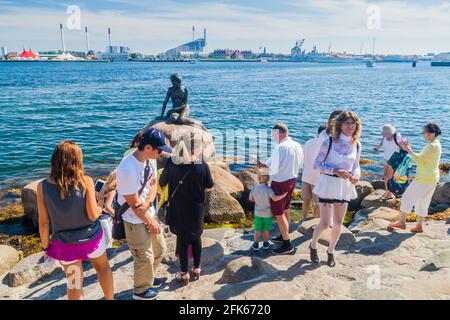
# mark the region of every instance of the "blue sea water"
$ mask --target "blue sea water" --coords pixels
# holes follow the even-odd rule
[[[363,157],[382,161],[382,154],[375,154],[370,151],[379,142],[382,125],[391,122],[400,132],[408,137],[415,150],[420,150],[424,145],[421,126],[430,121],[436,121],[442,128],[443,162],[450,162],[450,68],[432,68],[429,63],[421,62],[413,69],[410,64],[392,63],[377,64],[376,68],[367,68],[363,65],[304,64],[298,63],[147,63],[115,62],[111,63],[0,63],[0,189],[20,187],[47,174],[51,154],[56,143],[64,139],[72,139],[79,143],[84,151],[86,169],[91,176],[106,174],[117,165],[135,133],[160,113],[166,90],[170,86],[169,75],[176,72],[181,73],[190,92],[191,114],[202,121],[210,129],[270,129],[273,124],[281,121],[289,125],[292,137],[303,143],[314,136],[319,124],[325,122],[330,112],[336,108],[354,110],[363,119]],[[375,173],[381,173],[382,165],[378,164],[366,168]]]

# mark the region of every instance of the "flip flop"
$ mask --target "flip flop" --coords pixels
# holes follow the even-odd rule
[[[411,232],[416,233],[423,233],[423,229],[422,228],[418,228],[417,227],[410,229]]]
[[[392,229],[406,230],[406,225],[400,225],[392,223],[387,226]]]

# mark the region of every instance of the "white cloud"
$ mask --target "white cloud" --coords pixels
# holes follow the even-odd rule
[[[107,44],[106,29],[109,25],[113,31],[113,43],[127,45],[138,51],[149,53],[158,53],[190,39],[192,25],[196,25],[198,32],[207,26],[209,49],[217,48],[234,47],[242,49],[247,48],[256,50],[262,45],[266,45],[270,51],[281,52],[289,52],[292,45],[299,37],[307,38],[306,49],[317,43],[320,50],[327,50],[330,40],[333,45],[333,50],[359,52],[361,43],[365,43],[365,51],[369,51],[373,34],[377,36],[377,52],[397,53],[423,53],[431,51],[450,51],[450,37],[447,32],[450,28],[450,3],[433,4],[409,4],[403,1],[385,1],[376,3],[381,7],[381,30],[372,31],[366,28],[367,6],[374,3],[363,0],[307,0],[292,3],[292,11],[272,13],[259,8],[242,7],[237,5],[214,3],[198,5],[160,5],[157,10],[152,7],[137,13],[126,13],[122,11],[103,10],[94,12],[82,8],[82,25],[88,25],[90,30],[91,46],[102,50]],[[23,45],[32,47],[39,50],[60,48],[58,25],[66,21],[67,15],[64,10],[27,9],[18,7],[0,13],[0,45],[6,45],[11,48],[19,49]],[[74,50],[85,50],[83,31],[66,31],[67,47]],[[126,5],[131,0],[114,0]],[[145,5],[143,1],[134,1],[133,4]]]

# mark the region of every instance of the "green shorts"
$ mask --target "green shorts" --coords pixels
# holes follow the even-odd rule
[[[271,231],[272,229],[272,223],[273,221],[272,217],[267,218],[257,217],[259,216],[254,216],[254,230],[257,231]]]

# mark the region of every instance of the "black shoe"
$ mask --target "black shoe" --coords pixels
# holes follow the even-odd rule
[[[160,288],[162,285],[162,281],[160,279],[154,278],[153,284],[152,288],[155,289]]]
[[[312,263],[318,264],[320,261],[317,253],[317,249],[313,249],[310,244],[309,250],[310,248],[310,258]]]
[[[328,253],[328,260],[327,262],[328,266],[333,267],[335,267],[336,264],[334,258],[334,254],[332,254]]]
[[[157,292],[152,289],[148,289],[148,290],[141,294],[138,294],[134,293],[133,298],[133,300],[154,300],[156,299],[158,295]]]
[[[251,250],[255,251],[259,251],[259,244],[258,242],[254,242],[252,246],[251,245]]]
[[[283,243],[284,241],[282,235],[280,235],[277,237],[272,238],[272,242],[277,243]]]
[[[291,245],[290,241],[284,241],[282,245],[278,248],[274,250],[273,249],[273,253],[278,254],[286,254],[291,253],[295,250],[293,246]]]
[[[270,248],[271,247],[269,242],[264,242],[263,245],[262,249],[265,250],[269,250]]]

